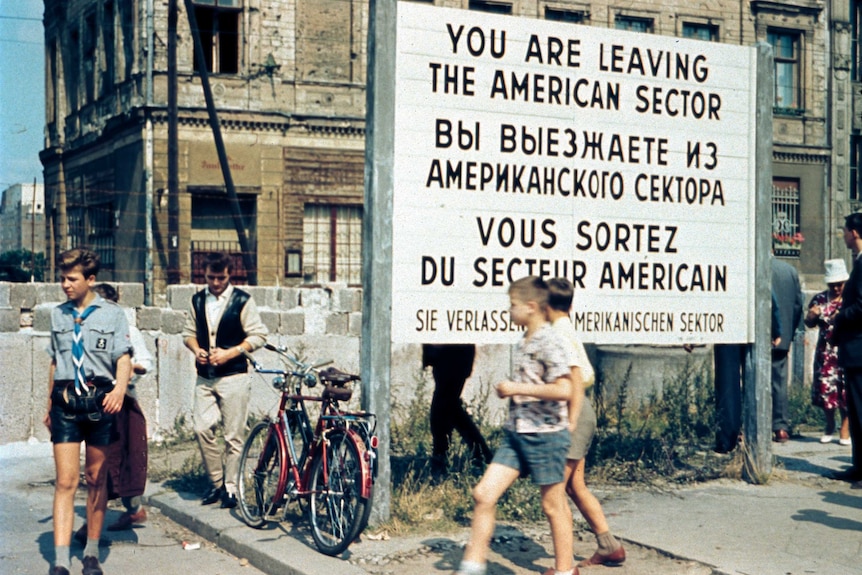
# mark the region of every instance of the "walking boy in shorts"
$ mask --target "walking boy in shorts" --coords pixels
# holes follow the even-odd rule
[[[105,462],[109,445],[116,439],[115,416],[122,408],[131,370],[131,349],[128,323],[124,312],[119,306],[100,297],[92,290],[100,265],[99,255],[87,249],[71,249],[59,255],[61,285],[69,300],[51,311],[51,337],[48,351],[52,358],[49,370],[49,395],[44,422],[51,432],[56,470],[53,514],[55,562],[50,575],[70,575],[70,547],[74,518],[74,497],[79,482],[80,464],[80,442],[85,441],[85,475],[88,487],[87,502],[87,540],[83,555],[83,575],[102,575],[98,548],[107,502]]]
[[[572,356],[570,362],[573,394],[569,404],[569,417],[571,432],[571,446],[567,455],[566,470],[566,491],[596,536],[598,549],[590,558],[580,562],[577,567],[597,565],[619,565],[625,561],[625,549],[611,533],[600,503],[587,487],[584,480],[585,459],[596,430],[596,414],[590,401],[585,396],[585,389],[581,368],[590,360],[581,353],[582,348],[569,316],[575,289],[569,280],[562,278],[549,279],[548,317],[553,326],[571,347]]]
[[[489,544],[494,531],[496,504],[509,487],[522,475],[529,475],[541,490],[542,507],[550,525],[555,557],[555,567],[548,569],[544,575],[577,575],[578,569],[573,564],[572,515],[565,494],[565,456],[570,444],[567,403],[571,395],[569,353],[565,344],[546,320],[548,289],[543,279],[531,276],[514,281],[509,288],[511,321],[527,329],[514,352],[514,372],[511,380],[498,383],[495,390],[500,398],[510,398],[508,417],[504,425],[505,434],[502,443],[482,478],[473,490],[475,504],[469,543],[456,575],[482,575],[486,572]]]

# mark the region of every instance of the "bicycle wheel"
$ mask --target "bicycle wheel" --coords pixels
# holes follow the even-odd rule
[[[279,447],[276,428],[268,422],[260,422],[253,428],[246,441],[241,455],[238,482],[238,502],[244,520],[251,527],[260,528],[281,504],[278,486],[283,464]]]
[[[334,556],[343,552],[358,535],[368,502],[361,497],[362,471],[362,463],[358,449],[344,432],[335,432],[329,435],[329,444],[313,461],[311,473],[309,515],[313,538],[319,550],[326,555]]]

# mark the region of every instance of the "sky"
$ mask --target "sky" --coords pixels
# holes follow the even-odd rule
[[[45,99],[44,64],[44,34],[42,19],[44,8],[42,0],[0,0],[0,191],[18,183],[43,182],[41,165],[38,155],[44,144]]]

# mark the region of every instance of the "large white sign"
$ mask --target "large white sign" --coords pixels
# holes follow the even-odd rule
[[[392,337],[395,342],[449,342],[512,343],[518,328],[509,321],[507,287],[512,280],[529,275],[567,277],[576,287],[572,319],[583,340],[599,343],[677,344],[752,341],[754,225],[755,50],[750,48],[546,21],[398,3],[394,149]]]

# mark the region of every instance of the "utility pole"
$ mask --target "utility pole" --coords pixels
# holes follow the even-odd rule
[[[31,203],[31,243],[30,247],[31,255],[31,277],[30,282],[35,283],[35,232],[36,202],[36,190],[37,180],[34,176]]]
[[[362,239],[362,265],[363,305],[360,354],[363,408],[378,415],[379,463],[372,515],[375,521],[388,520],[391,510],[390,420],[392,265],[392,221],[394,137],[395,108],[392,93],[395,77],[396,37],[396,0],[377,0],[369,3],[368,61],[364,209]]]
[[[195,53],[205,98],[211,127],[225,184],[228,199],[242,254],[243,264],[246,269],[248,285],[257,285],[257,268],[240,208],[230,169],[230,166],[220,128],[220,124],[215,106],[209,79],[206,60],[201,42],[192,0],[184,0],[185,7],[193,37]]]
[[[176,40],[177,30],[177,0],[168,0],[168,28],[167,37],[168,77],[168,140],[167,144],[168,164],[168,259],[167,279],[168,284],[180,284],[179,243],[179,190],[178,167],[178,136],[177,75]]]

